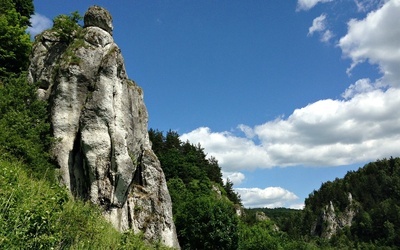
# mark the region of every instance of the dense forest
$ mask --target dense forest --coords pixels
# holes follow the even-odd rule
[[[240,196],[235,192],[232,181],[224,180],[217,159],[207,156],[201,146],[181,141],[178,133],[171,131],[164,133],[150,128],[149,133],[153,149],[161,162],[173,203],[173,212],[181,249],[398,249],[400,245],[400,158],[381,159],[368,164],[356,171],[349,172],[343,178],[324,183],[307,197],[304,210],[280,208],[271,209],[267,208],[248,209],[243,208]],[[39,100],[36,94],[37,86],[27,83],[27,70],[32,43],[26,31],[30,17],[34,12],[33,0],[0,0],[0,249],[167,249],[159,243],[146,243],[141,236],[131,232],[119,233],[102,217],[100,209],[86,202],[73,198],[67,194],[67,190],[59,185],[55,177],[54,165],[48,152],[53,142],[46,103]],[[56,29],[67,29],[80,18],[76,12],[69,16],[63,15],[55,19]]]

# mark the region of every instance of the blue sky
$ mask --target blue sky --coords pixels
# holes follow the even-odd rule
[[[217,158],[225,176],[234,181],[236,190],[241,194],[245,207],[302,207],[305,198],[325,181],[343,177],[348,170],[356,170],[367,162],[386,157],[400,156],[400,68],[400,26],[397,21],[400,11],[400,0],[255,0],[251,1],[221,0],[87,1],[58,1],[42,0],[34,1],[36,13],[32,20],[33,26],[30,31],[34,34],[52,25],[51,19],[60,14],[68,14],[76,10],[83,15],[89,6],[96,4],[108,9],[113,17],[114,39],[122,50],[128,75],[143,88],[149,116],[149,127],[162,131],[175,130],[181,135],[181,139],[201,144],[209,155]]]

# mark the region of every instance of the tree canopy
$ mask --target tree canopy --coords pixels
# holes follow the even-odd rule
[[[29,63],[29,57],[32,46],[29,35],[26,31],[30,16],[33,12],[33,6],[32,1],[22,1],[0,0],[0,75],[0,79],[8,76],[12,74],[18,74],[28,69]]]

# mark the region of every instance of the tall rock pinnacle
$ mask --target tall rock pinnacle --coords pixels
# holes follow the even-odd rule
[[[29,72],[30,82],[40,82],[39,96],[49,102],[51,123],[56,143],[52,152],[58,165],[60,182],[66,186],[74,196],[88,200],[102,207],[105,215],[119,231],[132,229],[136,232],[142,231],[148,240],[160,240],[168,246],[179,248],[175,227],[172,216],[172,205],[165,178],[159,162],[151,147],[147,129],[148,115],[143,100],[143,93],[136,83],[128,78],[120,49],[114,42],[112,35],[112,18],[108,11],[98,6],[91,6],[84,17],[84,27],[76,31],[74,40],[67,42],[60,39],[59,31],[47,30],[37,37],[33,50]]]

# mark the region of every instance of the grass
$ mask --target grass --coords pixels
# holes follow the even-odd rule
[[[71,198],[65,189],[54,183],[44,180],[38,180],[30,177],[24,169],[24,163],[17,161],[0,159],[0,249],[139,249],[169,249],[159,244],[147,244],[140,235],[136,235],[132,232],[121,233],[114,229],[103,217],[99,208],[89,203]]]

